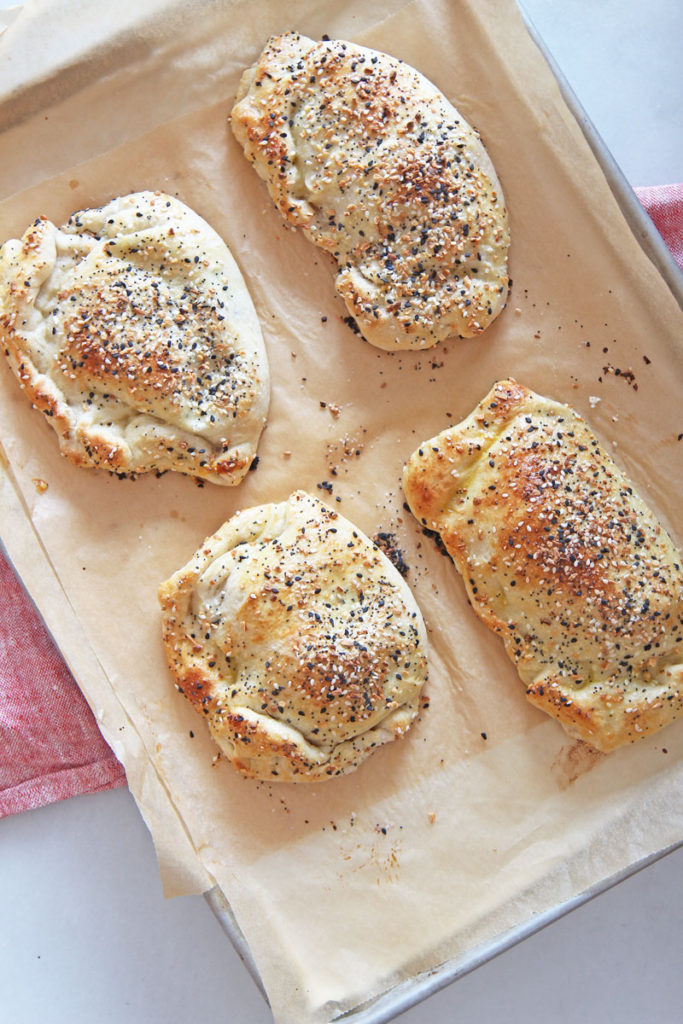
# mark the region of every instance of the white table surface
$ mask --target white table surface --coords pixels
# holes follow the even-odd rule
[[[163,900],[151,839],[129,792],[119,789],[63,802],[0,821],[0,1024],[183,1024],[211,1020],[218,1024],[269,1024],[272,1018],[259,992],[201,896]],[[404,1024],[492,1024],[499,1021],[565,1024],[676,1024],[683,1019],[683,849],[677,850],[401,1015]],[[683,6],[680,0],[523,0],[525,8],[626,177],[635,186],[683,181],[682,78]]]

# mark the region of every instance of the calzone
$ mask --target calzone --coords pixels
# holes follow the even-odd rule
[[[505,306],[509,288],[507,265],[509,230],[502,188],[480,137],[436,87],[412,67],[386,54],[335,39],[317,42],[292,32],[271,39],[255,65],[244,73],[231,116],[232,129],[283,217],[334,258],[337,266],[336,287],[365,340],[384,350],[425,349],[450,336],[472,337],[484,331]]]
[[[61,452],[78,466],[99,467],[119,475],[173,470],[222,484],[238,484],[250,467],[265,420],[269,398],[269,372],[261,331],[245,282],[225,243],[199,215],[175,198],[159,192],[141,192],[114,199],[101,208],[80,210],[60,228],[41,216],[20,238],[7,241],[0,249],[0,337],[9,362],[28,398],[43,412],[58,435]]]
[[[303,491],[295,491],[287,500],[240,511],[203,543],[191,560],[160,587],[164,643],[175,684],[204,718],[218,747],[240,772],[251,778],[297,782],[324,781],[352,770],[378,746],[403,735],[418,713],[421,691],[427,677],[427,640],[422,616],[408,586],[386,556],[344,517]]]
[[[419,446],[404,469],[404,490],[411,509],[424,527],[438,532],[462,576],[472,606],[484,622],[500,636],[526,687],[527,699],[557,719],[570,734],[605,752],[656,731],[680,715],[683,702],[683,576],[680,557],[667,533],[581,417],[567,407],[509,380],[497,383],[467,419]]]

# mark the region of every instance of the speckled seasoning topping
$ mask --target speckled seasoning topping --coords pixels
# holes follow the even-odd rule
[[[683,705],[683,573],[679,554],[664,529],[582,419],[567,406],[540,396],[510,380],[498,383],[467,419],[419,446],[404,468],[404,489],[410,508],[424,527],[438,531],[463,578],[473,610],[499,635],[526,686],[527,699],[557,719],[567,731],[605,752],[658,730],[680,716]]]
[[[118,475],[174,470],[222,484],[238,484],[252,464],[269,403],[269,373],[261,332],[245,283],[226,245],[206,222],[184,204],[163,193],[142,192],[115,199],[102,208],[78,211],[60,229],[42,217],[35,221],[20,240],[9,240],[0,249],[0,334],[6,356],[28,397],[45,415],[59,436],[61,452],[77,465],[103,468]]]
[[[232,130],[267,187],[282,216],[333,257],[338,267],[336,287],[365,340],[385,350],[428,348],[452,334],[470,338],[481,333],[501,313],[508,296],[507,256],[509,244],[507,214],[499,180],[479,137],[441,93],[416,70],[390,56],[339,40],[320,42],[292,33],[272,38],[255,66],[244,74],[231,117]]]
[[[283,503],[260,506],[236,514],[196,552],[191,561],[160,587],[164,643],[176,686],[206,719],[214,740],[239,771],[252,778],[294,782],[323,781],[355,769],[375,748],[404,734],[419,711],[421,690],[427,678],[427,638],[421,614],[408,587],[386,556],[346,519],[306,492],[296,491]]]

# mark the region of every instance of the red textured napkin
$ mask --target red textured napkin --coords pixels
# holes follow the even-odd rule
[[[74,795],[125,785],[125,772],[100,734],[91,711],[38,614],[1,550],[0,553],[0,742],[0,817],[33,808]]]
[[[126,783],[125,772],[99,733],[94,717],[32,604],[0,550],[0,765],[0,817],[36,807],[74,795],[120,786]],[[683,269],[683,188],[682,184],[635,189],[636,193],[679,264]]]
[[[675,259],[679,267],[683,270],[683,183],[659,186],[635,188],[635,192]]]

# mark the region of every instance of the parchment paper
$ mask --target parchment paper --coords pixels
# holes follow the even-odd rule
[[[84,88],[50,86],[49,114],[25,112],[0,137],[2,164],[12,143],[42,137],[45,115],[64,126],[61,149],[53,127],[44,163],[34,149],[32,187],[0,203],[0,234],[19,234],[39,212],[60,223],[75,209],[144,187],[171,191],[206,218],[228,242],[251,291],[263,328],[274,380],[271,407],[257,468],[237,490],[197,484],[178,475],[122,481],[71,466],[60,458],[50,425],[29,406],[6,366],[0,373],[0,434],[7,461],[2,478],[2,539],[70,662],[108,740],[126,767],[130,785],[155,839],[166,893],[200,891],[217,882],[238,917],[280,1024],[328,1021],[406,978],[456,957],[683,838],[683,723],[606,757],[570,741],[558,725],[530,707],[498,640],[473,616],[456,570],[404,509],[400,478],[403,462],[421,441],[466,415],[496,379],[508,376],[572,405],[587,418],[680,543],[681,536],[680,309],[632,236],[596,163],[511,0],[465,0],[388,6],[295,3],[205,5],[211,43],[174,39],[180,63],[174,95],[168,102],[168,34],[138,33],[138,61],[108,67],[110,90],[77,61]],[[450,342],[420,354],[389,354],[373,349],[346,326],[344,306],[333,296],[333,268],[306,240],[284,226],[227,128],[226,119],[241,70],[255,59],[270,32],[293,27],[312,35],[344,36],[403,57],[433,80],[480,131],[501,179],[511,217],[513,290],[507,310],[481,339]],[[235,509],[283,498],[297,486],[321,496],[372,536],[381,530],[395,533],[431,635],[429,706],[405,739],[381,749],[349,777],[314,786],[278,785],[246,781],[219,759],[196,713],[172,688],[162,651],[156,588]],[[89,101],[91,119],[127,103],[126,115],[84,130],[93,157],[75,166],[69,152],[84,156],[77,128]],[[14,149],[4,186],[16,180],[20,164]],[[188,97],[182,86],[203,72],[207,75]],[[102,153],[106,128],[120,145]],[[163,125],[149,132],[150,102]],[[56,177],[38,180],[46,165]]]

